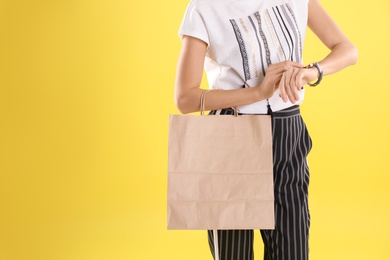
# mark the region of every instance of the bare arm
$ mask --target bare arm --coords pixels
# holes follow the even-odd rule
[[[207,44],[201,40],[190,36],[184,36],[180,55],[177,70],[175,88],[175,102],[180,112],[185,113],[195,112],[200,110],[200,96],[203,91],[200,87],[203,73],[204,62],[207,49]],[[293,66],[303,66],[293,62],[288,61],[272,65],[268,68],[266,76],[261,85],[249,88],[243,88],[235,90],[217,90],[213,91],[207,95],[206,110],[219,109],[244,105],[252,103],[269,98],[272,96],[276,88],[276,84],[280,79],[284,71]]]
[[[319,0],[309,0],[309,9],[308,26],[317,36],[331,51],[329,55],[319,62],[325,75],[332,74],[341,70],[348,66],[355,64],[358,56],[356,48],[350,41],[320,4]]]
[[[319,63],[323,71],[323,76],[329,75],[339,71],[348,66],[355,64],[357,60],[357,49],[350,41],[320,4],[319,0],[309,0],[308,9],[308,26],[316,35],[320,39],[324,45],[330,49],[330,53],[323,59]],[[281,91],[280,97],[286,102],[289,100],[293,103],[298,99],[298,92],[303,85],[316,79],[318,75],[318,72],[316,68],[292,68],[284,73],[279,87]]]

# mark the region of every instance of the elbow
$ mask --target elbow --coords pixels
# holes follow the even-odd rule
[[[195,112],[194,110],[190,108],[190,105],[188,101],[189,101],[187,97],[183,95],[175,95],[175,100],[174,98],[175,104],[180,113],[185,114],[192,113],[190,112]]]
[[[345,41],[336,45],[332,48],[330,48],[333,53],[333,51],[337,52],[342,62],[343,69],[345,67],[347,67],[356,64],[358,59],[358,52],[357,48],[354,44],[349,41]]]
[[[357,63],[358,57],[358,51],[356,46],[352,44],[351,45],[349,49],[350,53],[350,59],[351,65],[355,65]]]
[[[358,57],[358,51],[356,47],[352,42],[348,41],[345,42],[340,44],[340,50],[344,55],[344,59],[346,67],[347,66],[355,65],[357,63]]]

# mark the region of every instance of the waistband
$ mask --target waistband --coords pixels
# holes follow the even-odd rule
[[[276,111],[272,112],[273,116],[273,118],[282,118],[289,117],[293,116],[300,115],[300,107],[299,105],[295,105],[288,108],[278,111]]]
[[[295,105],[285,109],[277,111],[273,111],[271,115],[274,118],[282,118],[289,117],[293,116],[300,115],[300,107],[299,105]],[[231,108],[224,108],[226,109],[217,110],[213,110],[209,112],[209,115],[234,115],[234,110]],[[250,114],[238,113],[238,115],[261,115],[259,114]]]

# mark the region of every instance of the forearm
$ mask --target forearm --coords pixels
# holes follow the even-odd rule
[[[348,66],[355,64],[357,60],[357,49],[350,41],[322,6],[319,0],[310,0],[308,5],[309,9],[308,18],[308,26],[331,51],[323,60],[319,61],[319,63],[323,71],[323,75],[328,75],[339,71]]]
[[[214,110],[245,105],[253,103],[267,98],[260,92],[259,87],[254,87],[252,88],[243,88],[235,90],[214,90],[206,94],[205,110]],[[176,105],[180,111],[185,114],[193,112],[200,111],[200,97],[202,92],[206,91],[199,88],[192,88],[183,93],[177,94],[175,98]]]
[[[358,55],[356,47],[352,43],[348,42],[344,42],[335,46],[327,56],[322,60],[319,63],[323,71],[323,75],[329,75],[337,72],[347,67],[356,63]]]

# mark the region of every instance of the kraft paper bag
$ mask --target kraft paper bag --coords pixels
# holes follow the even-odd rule
[[[267,115],[242,115],[237,117],[230,115],[211,115],[207,116],[191,115],[170,115],[169,128],[168,176],[167,213],[168,229],[179,230],[244,229],[274,229],[274,200],[273,177],[272,144],[271,117]]]

